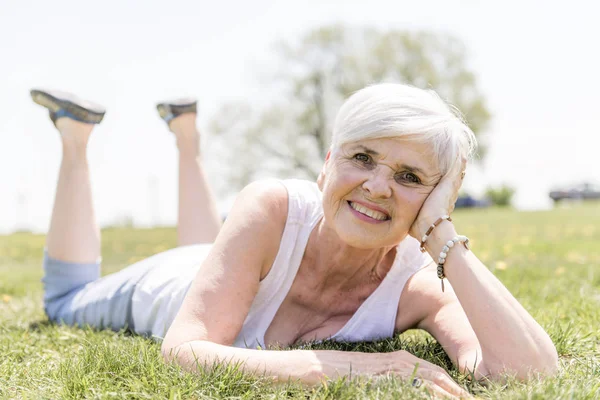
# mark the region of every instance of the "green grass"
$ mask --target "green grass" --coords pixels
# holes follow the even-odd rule
[[[342,398],[405,399],[428,398],[427,393],[412,388],[398,379],[344,381],[339,380],[311,390],[293,384],[274,386],[259,378],[242,374],[236,366],[220,366],[199,375],[182,372],[178,367],[161,362],[158,343],[124,333],[49,325],[42,310],[41,270],[44,236],[17,234],[0,237],[0,398],[55,398],[68,399],[91,398],[256,398],[333,399]],[[450,369],[451,375],[478,397],[494,399],[594,399],[600,396],[600,203],[574,205],[545,212],[517,212],[506,209],[473,210],[456,212],[454,219],[459,231],[471,238],[474,251],[503,282],[549,333],[556,345],[561,359],[560,373],[552,379],[522,383],[512,381],[486,388],[470,381],[452,369],[446,356],[434,340],[426,334],[412,331],[390,340],[354,345],[323,343],[318,348],[337,348],[349,351],[388,351],[403,349]],[[171,229],[136,230],[112,229],[103,231],[104,272],[115,271],[139,259],[175,246],[175,231]]]

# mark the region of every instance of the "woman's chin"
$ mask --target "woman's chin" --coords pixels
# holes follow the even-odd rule
[[[398,244],[406,237],[406,233],[403,235],[391,235],[365,231],[361,229],[356,229],[356,227],[340,226],[336,231],[340,239],[349,246],[360,249],[378,249],[380,248],[394,246]]]

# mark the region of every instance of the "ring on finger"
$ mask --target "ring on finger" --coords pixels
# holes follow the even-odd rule
[[[467,172],[463,171],[461,173],[461,179],[464,179],[466,173]]]
[[[422,380],[419,378],[417,378],[415,377],[412,382],[411,385],[416,388],[419,388],[422,384]]]

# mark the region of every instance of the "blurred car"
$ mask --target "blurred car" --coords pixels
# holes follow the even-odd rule
[[[488,199],[484,198],[485,199],[477,199],[470,195],[464,194],[465,195],[460,195],[457,199],[455,204],[455,208],[465,208],[484,207],[488,207],[492,204]]]
[[[549,197],[556,202],[559,201],[568,199],[581,200],[585,200],[600,199],[600,185],[593,184],[589,183],[584,183],[576,185],[570,187],[553,190],[549,193]]]

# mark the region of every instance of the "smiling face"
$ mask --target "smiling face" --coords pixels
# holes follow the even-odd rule
[[[441,177],[437,166],[426,145],[402,139],[383,138],[357,141],[343,145],[327,159],[319,180],[319,185],[323,193],[324,221],[333,228],[342,240],[353,247],[366,249],[397,245],[405,238],[422,205]]]

